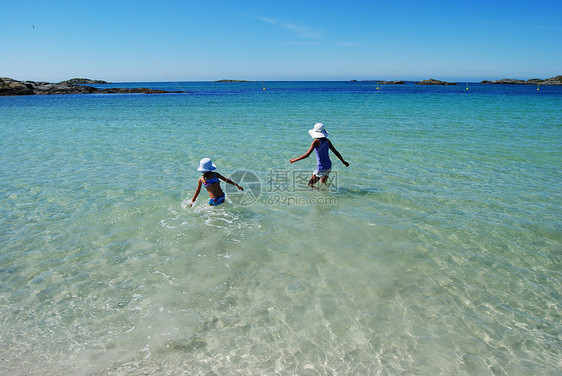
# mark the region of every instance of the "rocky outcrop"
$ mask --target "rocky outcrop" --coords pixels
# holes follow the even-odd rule
[[[76,94],[91,93],[97,91],[95,88],[87,86],[80,86],[63,83],[33,82],[35,81],[19,81],[8,78],[0,78],[0,95],[6,96],[7,95],[38,95],[61,94]]]
[[[535,81],[534,79],[526,81],[530,84],[552,85],[562,85],[562,75],[558,75],[560,76],[557,76],[542,80],[539,79],[540,82],[532,82]]]
[[[418,85],[457,85],[457,84],[453,82],[439,81],[441,80],[431,79],[427,79],[429,80],[424,80],[417,83],[415,84]]]
[[[562,85],[562,75],[546,79],[531,79],[527,80],[509,79],[503,79],[490,81],[486,80],[479,82],[482,84],[497,84],[520,85]]]
[[[486,80],[479,82],[482,84],[521,84],[525,82],[526,81],[521,80],[511,79],[502,79],[500,80],[494,80],[492,81]]]
[[[34,86],[32,82],[24,82],[18,81],[8,78],[0,78],[0,95],[31,95],[35,94],[33,90]]]
[[[108,82],[101,80],[95,80],[84,78],[72,78],[74,79],[67,80],[60,82],[60,84],[81,85],[85,85],[104,84],[108,84]]]
[[[71,94],[104,94],[127,93],[157,94],[168,93],[184,93],[180,91],[169,92],[164,90],[158,90],[146,88],[115,88],[99,89],[89,86],[73,84],[67,83],[72,80],[55,83],[27,81],[19,81],[9,78],[0,78],[0,96],[33,95]]]

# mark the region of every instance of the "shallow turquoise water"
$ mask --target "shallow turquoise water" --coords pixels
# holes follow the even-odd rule
[[[372,83],[262,83],[228,84],[199,83],[157,84],[150,86],[193,92],[173,95],[83,95],[0,98],[0,344],[0,374],[189,374],[408,375],[560,375],[561,340],[562,92],[559,88],[509,87],[470,85],[471,89],[442,87],[389,86],[377,91]],[[193,209],[186,205],[196,186],[198,160],[210,156],[225,176],[248,169],[260,182],[241,181],[253,198],[227,190],[227,205],[213,209],[207,208],[203,192]],[[333,185],[314,193],[303,186],[315,164],[313,157],[292,165],[287,161],[304,153],[312,141],[307,132],[317,120],[324,123],[334,144],[351,166],[347,169],[334,158]]]

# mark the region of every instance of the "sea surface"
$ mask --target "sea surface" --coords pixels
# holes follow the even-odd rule
[[[562,375],[562,87],[461,84],[454,86],[379,85],[375,82],[114,83],[118,87],[150,87],[187,93],[154,95],[127,94],[0,97],[0,375]],[[323,122],[335,147],[350,165],[347,169],[332,153],[333,169],[328,185],[313,191],[305,186],[316,163],[314,155],[290,165],[289,160],[307,152],[312,140],[307,132],[317,122]],[[191,208],[189,203],[197,184],[199,159],[211,157],[220,173],[247,188],[243,193],[223,183],[228,202],[214,209],[207,205],[208,195],[204,190]]]

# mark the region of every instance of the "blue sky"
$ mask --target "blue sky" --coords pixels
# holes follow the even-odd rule
[[[359,1],[270,0],[206,1],[118,1],[46,1],[0,0],[0,76],[18,79],[55,82],[74,77],[84,77],[114,81],[202,81],[224,79],[269,80],[319,80],[382,79],[420,80],[430,78],[457,81],[476,81],[501,78],[545,78],[562,74],[562,1],[496,1],[492,0],[446,1],[425,0]]]

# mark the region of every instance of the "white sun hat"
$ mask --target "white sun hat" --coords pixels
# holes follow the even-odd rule
[[[314,128],[308,131],[312,138],[325,138],[328,136],[329,132],[328,132],[324,129],[324,125],[321,123],[315,123]]]
[[[202,158],[204,159],[201,159],[199,166],[197,169],[197,171],[204,172],[212,171],[216,169],[216,165],[213,163],[211,159],[207,158]]]

